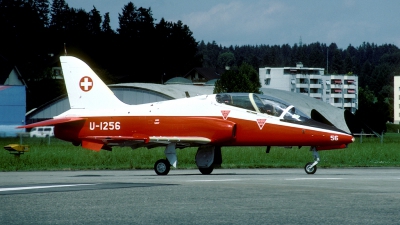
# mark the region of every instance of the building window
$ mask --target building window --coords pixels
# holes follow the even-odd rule
[[[300,93],[309,93],[309,92],[307,88],[300,88]]]
[[[296,71],[292,71],[289,69],[284,69],[284,74],[296,74]]]
[[[347,93],[352,94],[356,93],[355,92],[355,90],[353,89],[349,89],[348,88]]]
[[[341,85],[342,83],[343,82],[339,79],[334,79],[333,81],[332,79],[332,84],[336,84]]]
[[[263,81],[265,81],[265,85],[270,85],[270,78],[268,78]]]

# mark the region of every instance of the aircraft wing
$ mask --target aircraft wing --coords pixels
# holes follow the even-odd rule
[[[88,149],[96,151],[100,151],[102,149],[111,150],[108,145],[112,146],[113,144],[117,145],[121,145],[125,142],[129,143],[130,147],[134,146],[136,147],[149,146],[153,145],[157,146],[162,145],[167,145],[170,143],[177,143],[186,145],[197,144],[195,145],[202,144],[207,144],[211,142],[210,138],[200,137],[193,137],[161,136],[149,136],[140,134],[136,134],[132,136],[87,136],[82,139],[82,147]]]
[[[22,126],[16,127],[19,128],[30,128],[42,126],[53,126],[59,124],[72,122],[86,120],[85,118],[75,117],[70,117],[66,118],[62,118],[52,119],[35,123],[30,124]]]
[[[154,137],[150,137],[150,142],[159,143],[169,143],[173,142],[178,143],[190,143],[203,144],[207,144],[211,142],[212,141],[208,138],[200,137],[172,137],[164,136],[166,137],[156,136],[152,136]]]

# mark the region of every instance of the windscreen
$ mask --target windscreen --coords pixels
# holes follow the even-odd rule
[[[264,104],[264,108],[266,106],[269,111],[272,107],[272,113],[277,116],[280,117],[285,120],[290,121],[304,121],[310,119],[307,115],[293,106],[279,99],[270,96],[262,95],[258,95],[257,93],[256,97],[260,98]],[[268,111],[265,113],[270,114]],[[261,109],[260,112],[262,112]]]
[[[216,95],[216,101],[219,103],[233,106],[274,116],[279,117],[284,120],[289,121],[304,121],[310,119],[308,116],[293,106],[279,99],[269,96],[259,94],[247,93],[222,93]]]
[[[216,97],[216,101],[223,104],[230,105],[241,108],[253,111],[256,111],[253,104],[251,102],[248,93],[225,93],[221,94],[217,94]]]
[[[284,120],[291,121],[305,121],[310,119],[309,117],[299,110],[294,107],[295,106],[290,106],[286,112],[283,117]]]

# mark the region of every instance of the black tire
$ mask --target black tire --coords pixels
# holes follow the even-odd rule
[[[214,168],[214,167],[212,164],[210,167],[206,168],[198,168],[200,172],[204,175],[208,175],[211,174]]]
[[[154,171],[155,171],[157,175],[167,175],[169,173],[170,169],[170,164],[168,160],[164,159],[161,159],[157,161],[156,162],[154,165]]]
[[[306,164],[304,168],[306,173],[309,174],[315,174],[316,170],[317,172],[317,167],[316,165],[312,168],[309,167],[314,163],[310,162]]]

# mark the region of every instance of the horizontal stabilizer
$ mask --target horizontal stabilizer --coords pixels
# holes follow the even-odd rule
[[[85,118],[75,117],[72,117],[68,118],[64,118],[52,119],[35,123],[30,124],[22,126],[16,127],[19,128],[30,128],[42,126],[53,126],[59,124],[72,122],[86,120]]]

